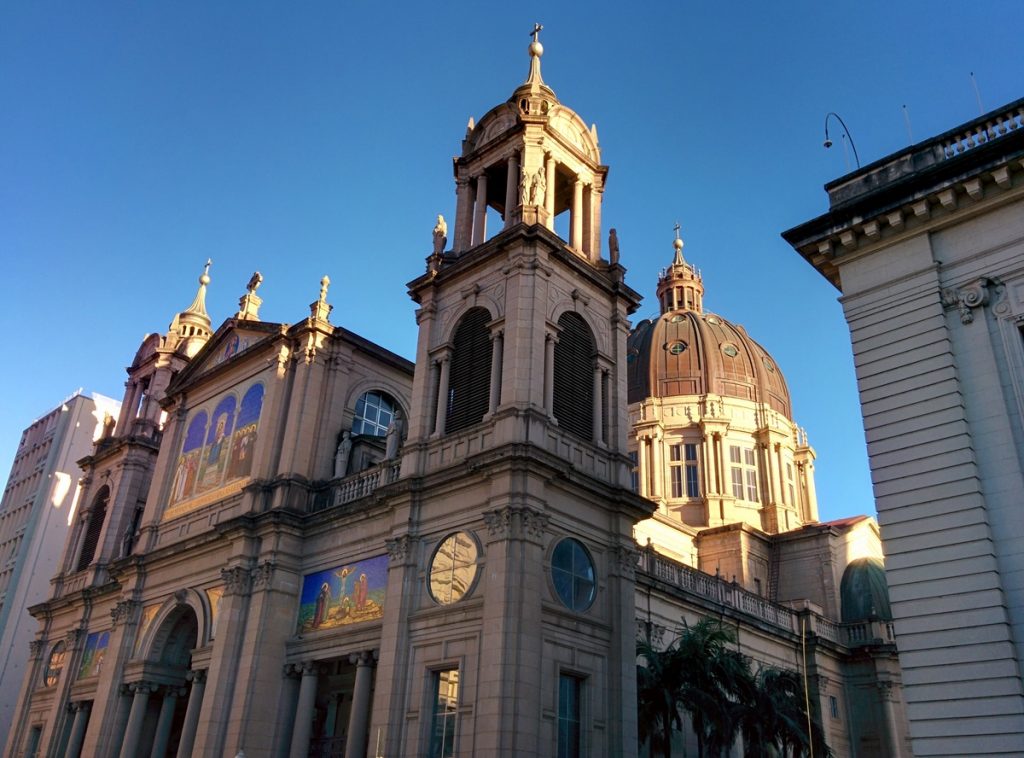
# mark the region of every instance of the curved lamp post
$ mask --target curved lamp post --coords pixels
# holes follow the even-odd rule
[[[848,138],[854,155],[858,170],[861,166],[857,151],[851,135],[845,123],[839,115],[834,112],[828,112],[825,118],[825,139],[823,144],[825,148],[830,148],[833,143],[829,136],[828,130],[829,118],[833,117],[838,121],[842,128],[846,138]]]

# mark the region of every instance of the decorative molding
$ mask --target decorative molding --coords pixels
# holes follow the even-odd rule
[[[207,677],[207,669],[199,669],[197,670],[191,670],[187,672],[186,679],[196,684],[200,684],[205,682]]]
[[[131,623],[134,615],[135,609],[142,604],[138,601],[127,599],[123,599],[116,604],[110,612],[112,623],[112,628],[116,629],[122,623],[127,624]]]
[[[65,642],[69,649],[76,649],[77,645],[84,639],[86,633],[84,628],[78,627],[69,630],[65,635]]]
[[[961,322],[966,325],[974,321],[974,308],[983,307],[989,303],[989,292],[988,287],[993,283],[987,278],[983,277],[965,285],[958,289],[952,288],[943,289],[941,295],[943,305],[947,307],[958,307]]]
[[[221,570],[221,576],[225,586],[225,596],[237,595],[244,596],[250,594],[252,587],[252,574],[250,570],[241,566],[236,566],[227,568]]]
[[[42,639],[29,640],[30,658],[33,659],[39,659],[46,647],[46,641]]]
[[[412,552],[412,548],[418,539],[408,534],[398,537],[386,540],[386,546],[390,560],[402,564],[406,562]]]
[[[484,512],[483,517],[490,537],[498,539],[541,539],[546,531],[550,520],[549,516],[531,508],[507,506],[490,511]]]
[[[896,683],[890,680],[880,680],[876,682],[876,686],[883,701],[895,701],[895,695]]]
[[[270,589],[273,576],[276,566],[275,562],[269,561],[265,561],[252,570],[252,590]]]
[[[621,545],[615,546],[615,553],[616,561],[620,574],[630,579],[635,579],[636,572],[638,565],[640,555],[640,551],[632,547]]]

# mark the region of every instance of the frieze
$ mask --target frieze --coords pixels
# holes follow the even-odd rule
[[[943,305],[947,307],[954,307],[958,309],[961,322],[966,325],[972,323],[974,319],[974,309],[987,305],[989,301],[989,292],[988,288],[992,283],[989,279],[982,277],[959,288],[947,288],[942,290],[941,297]]]

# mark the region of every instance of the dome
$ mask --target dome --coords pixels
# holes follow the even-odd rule
[[[851,562],[844,572],[840,587],[842,621],[847,623],[877,618],[891,621],[892,615],[884,567],[880,561],[874,558],[861,558]]]
[[[627,344],[628,378],[628,403],[640,402],[650,397],[715,394],[763,403],[792,420],[790,397],[784,377],[767,351],[747,335],[744,328],[714,314],[683,308],[664,312],[658,318],[641,321],[630,335]]]

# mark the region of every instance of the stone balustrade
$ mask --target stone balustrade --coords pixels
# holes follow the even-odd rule
[[[398,480],[400,472],[400,460],[386,460],[368,469],[346,477],[331,486],[331,496],[325,500],[323,505],[312,510],[321,510],[325,508],[337,507],[370,495],[379,487],[392,483]]]
[[[1006,111],[995,114],[991,114],[982,121],[975,121],[965,130],[952,134],[948,134],[941,139],[944,158],[951,158],[1017,130],[1024,128],[1024,108],[1018,105]]]
[[[872,620],[849,623],[836,623],[815,612],[799,613],[788,607],[766,599],[718,576],[713,576],[660,555],[652,550],[640,550],[638,569],[672,586],[713,601],[783,630],[797,634],[801,632],[801,616],[805,617],[805,630],[820,638],[847,647],[857,647],[880,644],[895,644],[895,635],[892,622],[881,620]]]

